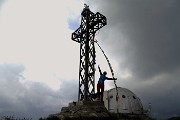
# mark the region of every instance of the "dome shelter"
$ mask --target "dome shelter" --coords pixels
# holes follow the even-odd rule
[[[143,114],[143,107],[141,102],[139,98],[131,91],[125,88],[118,87],[116,92],[116,88],[111,89],[107,91],[104,91],[104,96],[103,98],[105,107],[106,107],[109,112],[117,113],[121,113],[138,114]],[[118,92],[118,97],[119,95],[118,101],[116,97],[117,95],[117,90]]]

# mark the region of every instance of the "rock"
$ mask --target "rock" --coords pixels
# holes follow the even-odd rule
[[[89,116],[92,117],[99,117],[94,113],[90,113]]]

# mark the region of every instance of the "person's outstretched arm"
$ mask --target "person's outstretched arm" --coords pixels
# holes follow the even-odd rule
[[[117,80],[117,78],[110,78],[106,77],[107,80]]]

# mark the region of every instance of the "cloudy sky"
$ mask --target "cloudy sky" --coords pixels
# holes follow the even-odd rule
[[[118,79],[117,86],[127,88],[134,92],[141,100],[145,108],[147,108],[149,101],[152,105],[151,116],[159,119],[180,115],[180,109],[179,105],[180,97],[179,90],[180,92],[180,57],[179,53],[180,49],[180,17],[179,13],[180,9],[180,1],[176,0],[95,0],[88,1],[84,0],[68,0],[64,1],[54,0],[53,1],[47,0],[0,0],[0,115],[11,115],[28,117],[33,116],[36,118],[60,111],[60,108],[67,105],[70,101],[77,101],[78,78],[79,56],[79,44],[71,40],[71,33],[79,27],[80,21],[80,14],[86,2],[90,7],[91,11],[101,13],[107,17],[107,25],[101,29],[96,38],[106,53],[110,60],[115,71],[115,75]],[[108,66],[101,52],[97,48],[97,63],[101,66],[103,70],[107,70],[110,76]],[[114,87],[113,82],[106,80],[106,90]],[[98,79],[98,73],[95,78]]]

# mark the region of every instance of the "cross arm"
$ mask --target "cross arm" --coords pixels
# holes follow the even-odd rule
[[[77,42],[80,43],[80,39],[79,35],[81,34],[81,25],[74,33],[73,31],[71,38],[72,40]]]
[[[89,24],[89,29],[93,30],[94,33],[100,29],[107,24],[106,17],[101,14],[98,12],[90,19],[92,19],[90,23]],[[79,43],[81,43],[80,38],[80,36],[84,34],[86,31],[87,30],[85,26],[81,25],[80,26],[75,32],[73,32],[71,37],[73,41],[75,41]]]

